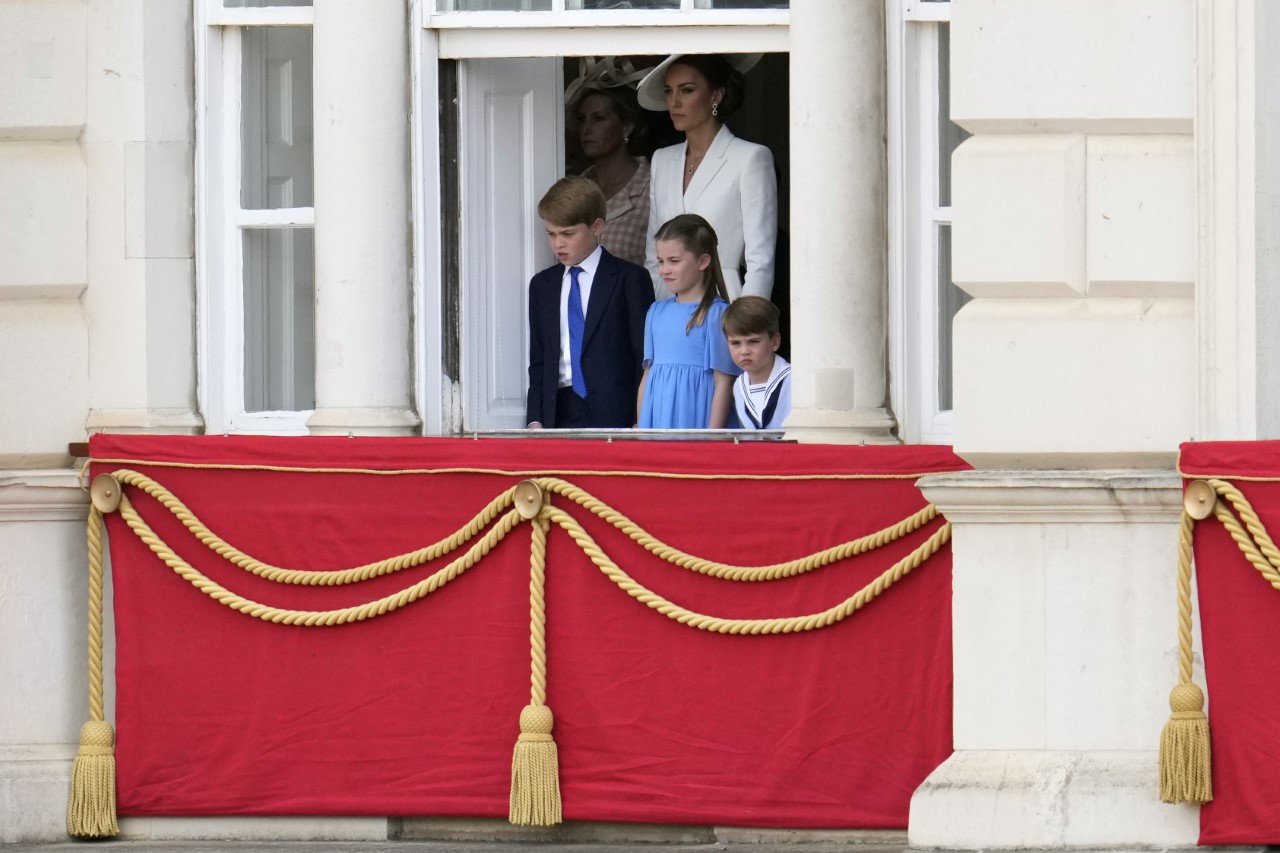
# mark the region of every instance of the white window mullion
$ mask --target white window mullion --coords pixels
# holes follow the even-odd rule
[[[262,26],[312,26],[314,21],[314,11],[312,6],[282,7],[224,7],[219,3],[211,1],[207,3],[208,10],[206,21],[207,25],[227,27]]]
[[[222,164],[224,209],[223,228],[223,281],[217,285],[224,305],[222,337],[226,347],[221,364],[226,373],[221,382],[225,422],[233,429],[237,415],[244,411],[243,379],[244,375],[243,236],[237,222],[241,209],[242,151],[242,32],[237,26],[223,29],[223,76],[221,97],[223,104]]]
[[[252,209],[239,209],[235,211],[233,225],[240,228],[269,228],[314,227],[315,221],[315,212],[313,207],[301,207],[299,208]]]
[[[915,286],[919,305],[918,385],[921,419],[921,441],[937,440],[934,435],[939,407],[938,392],[941,362],[938,332],[939,308],[937,277],[940,252],[940,234],[936,217],[939,175],[938,152],[938,34],[936,25],[917,25],[918,86],[916,98],[920,169],[916,197],[921,250]]]

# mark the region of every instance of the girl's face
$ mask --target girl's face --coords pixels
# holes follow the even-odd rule
[[[690,301],[701,298],[704,287],[704,272],[710,266],[710,254],[694,255],[681,242],[670,240],[657,240],[656,245],[660,277],[676,297],[677,301]]]
[[[592,160],[597,160],[611,155],[623,145],[629,129],[615,111],[612,103],[607,96],[600,94],[589,94],[581,100],[576,116],[579,123],[579,139],[585,156]]]
[[[686,132],[713,120],[712,105],[717,104],[723,99],[724,89],[712,89],[704,76],[694,68],[677,62],[668,67],[666,74],[664,91],[666,95],[667,108],[676,131]]]

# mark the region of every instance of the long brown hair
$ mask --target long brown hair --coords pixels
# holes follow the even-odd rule
[[[686,335],[704,322],[708,312],[717,297],[728,302],[728,292],[718,255],[718,238],[713,228],[702,216],[695,214],[681,214],[664,223],[655,234],[655,241],[675,241],[696,257],[710,255],[710,264],[703,272],[704,293],[697,309],[686,326]]]

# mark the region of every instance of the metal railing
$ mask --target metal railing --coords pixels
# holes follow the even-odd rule
[[[558,439],[586,439],[611,441],[664,440],[732,442],[736,443],[766,441],[779,442],[784,440],[784,430],[702,429],[698,429],[585,428],[581,429],[521,429],[463,430],[461,437],[482,438]]]

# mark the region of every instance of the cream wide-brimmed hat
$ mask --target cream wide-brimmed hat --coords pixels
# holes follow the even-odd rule
[[[673,54],[652,69],[640,82],[637,89],[637,99],[640,106],[647,110],[658,112],[666,112],[667,106],[664,92],[666,72],[669,66],[686,54]],[[724,54],[720,55],[734,68],[744,74],[758,63],[762,57],[761,53],[749,54]]]

